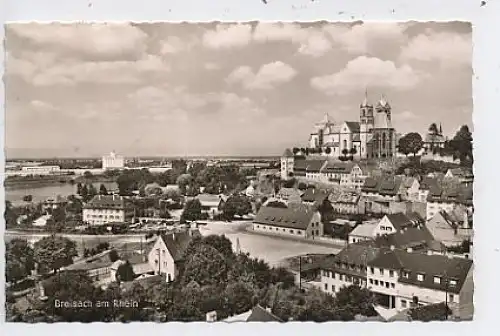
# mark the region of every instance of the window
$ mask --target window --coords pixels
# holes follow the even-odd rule
[[[402,277],[407,278],[409,278],[409,272],[405,271],[402,271],[401,273]]]
[[[372,284],[373,284],[373,279],[369,279],[369,283]]]
[[[422,274],[417,274],[417,280],[420,281],[424,281],[424,275]]]
[[[324,285],[325,291],[328,291],[328,284],[325,283]]]
[[[454,302],[454,295],[452,294],[449,295],[449,300],[450,302]]]
[[[395,284],[393,283],[391,283],[391,288],[395,288]]]
[[[373,274],[375,273],[373,272],[375,272],[373,267],[370,268],[370,273]]]
[[[389,288],[390,287],[390,283],[388,282],[385,283],[386,288]]]
[[[381,267],[380,271],[380,275],[383,276],[384,275],[384,271]]]
[[[434,283],[436,284],[440,284],[441,282],[441,278],[436,276],[434,278]]]
[[[344,276],[345,275],[341,274],[339,276],[340,281],[344,281]]]
[[[378,280],[374,280],[374,284],[376,285],[380,284],[378,282]]]
[[[389,270],[389,275],[390,277],[394,277],[394,271],[393,270]]]
[[[291,232],[293,235],[294,231],[295,230],[290,230],[290,234]]]
[[[407,301],[405,300],[401,300],[401,306],[404,308],[408,307],[407,306]]]
[[[457,283],[456,280],[451,280],[450,279],[449,284],[451,287],[455,287]]]
[[[334,292],[335,292],[335,286],[333,285],[331,285],[331,291]]]

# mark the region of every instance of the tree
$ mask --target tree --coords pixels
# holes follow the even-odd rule
[[[133,270],[133,268],[129,261],[127,259],[127,261],[119,266],[116,273],[117,280],[120,282],[126,282],[133,281],[135,278],[135,274]]]
[[[184,210],[181,216],[181,220],[182,222],[189,221],[194,221],[199,220],[203,218],[202,213],[202,207],[200,202],[198,199],[194,199],[187,202],[186,202]]]
[[[5,271],[6,273],[6,281],[11,282],[16,282],[28,276],[34,268],[34,252],[26,240],[16,238],[6,243],[5,255],[6,265]]]
[[[120,258],[117,251],[114,249],[110,251],[109,255],[108,255],[111,262],[114,262],[120,259]]]
[[[423,146],[423,142],[422,138],[419,133],[413,132],[407,134],[399,139],[398,148],[399,151],[403,154],[407,156],[409,154],[413,152],[414,156],[420,151]]]
[[[224,204],[222,208],[223,213],[225,218],[229,220],[234,218],[235,215],[240,216],[240,217],[246,215],[252,211],[252,206],[249,200],[246,196],[236,194],[229,197]]]
[[[253,304],[254,291],[251,285],[244,282],[239,281],[232,283],[228,284],[225,291],[225,295],[228,299],[229,310],[231,314],[240,314],[249,310],[252,308]]]
[[[231,241],[226,237],[223,235],[208,235],[208,236],[202,238],[202,243],[212,247],[214,248],[224,256],[227,260],[232,259],[234,258],[234,254]]]
[[[417,321],[430,322],[428,321],[446,320],[451,313],[451,309],[443,302],[440,303],[428,305],[420,307],[412,308],[409,313],[411,320]]]
[[[218,250],[211,246],[204,244],[199,244],[195,249],[187,258],[184,270],[182,276],[182,283],[185,285],[193,281],[197,283],[201,286],[210,285],[217,285],[225,283],[227,280],[227,273],[228,271],[226,261],[224,257]]]
[[[471,166],[473,161],[473,141],[472,134],[469,129],[467,125],[463,125],[458,131],[450,142],[449,146],[457,158],[458,157],[460,160],[460,164],[466,166]]]
[[[144,197],[146,196],[145,187],[143,184],[141,187],[140,185],[139,191],[139,195],[140,197]]]
[[[101,195],[107,195],[108,193],[107,189],[104,184],[100,184],[99,193]]]
[[[38,266],[38,270],[43,273],[51,271],[55,272],[62,267],[69,265],[73,263],[73,258],[78,255],[75,242],[66,238],[53,235],[51,236],[45,237],[34,244],[34,259]]]
[[[294,147],[292,151],[294,155],[296,155],[300,152],[300,148],[296,147]]]
[[[436,123],[432,123],[429,127],[428,131],[429,131],[430,134],[435,135],[439,134],[439,131]]]
[[[78,182],[77,185],[77,190],[76,194],[81,196],[82,194],[82,183]]]
[[[294,286],[295,282],[295,276],[289,271],[286,268],[282,267],[276,267],[271,269],[271,282],[274,283],[281,283],[282,288],[286,289]]]
[[[371,293],[369,289],[361,287],[357,285],[352,285],[348,287],[342,287],[335,297],[337,306],[343,308],[347,311],[354,316],[358,315],[369,316],[375,316],[376,313],[373,307],[376,302],[373,293]]]
[[[85,179],[91,179],[93,176],[93,174],[89,171],[85,171],[83,175]]]
[[[81,187],[79,195],[81,196],[84,201],[85,203],[87,199],[88,201],[88,194],[89,194],[87,185],[86,184]]]

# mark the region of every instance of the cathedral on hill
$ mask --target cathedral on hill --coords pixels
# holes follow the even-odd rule
[[[340,123],[336,123],[331,120],[327,113],[321,122],[316,124],[314,130],[311,134],[309,140],[309,147],[313,152],[337,158],[343,156],[351,155],[357,159],[385,158],[395,156],[396,152],[396,134],[391,121],[391,107],[388,101],[383,97],[374,105],[370,104],[365,93],[365,98],[360,107],[360,114],[359,121],[345,121]]]

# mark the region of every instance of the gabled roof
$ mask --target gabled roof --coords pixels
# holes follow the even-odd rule
[[[419,250],[423,251],[432,250],[430,251],[444,252],[447,248],[439,242],[435,241],[428,228],[424,226],[418,227],[409,227],[403,230],[381,236],[375,238],[375,243],[377,246],[390,248],[392,245],[396,248],[403,249],[411,248],[416,251]]]
[[[292,197],[299,198],[300,198],[303,193],[301,190],[294,188],[289,188],[283,187],[278,191],[277,195],[279,198],[288,199]]]
[[[324,165],[326,161],[325,159],[317,159],[315,160],[308,160],[306,167],[306,172],[308,172],[319,173]]]
[[[469,205],[472,205],[473,197],[473,190],[472,185],[465,185],[455,178],[447,178],[442,180],[440,184],[432,186],[428,196],[427,201],[432,202],[442,202],[457,203]]]
[[[84,208],[89,209],[106,209],[123,210],[125,207],[125,202],[123,196],[109,195],[96,195],[91,201],[84,206]]]
[[[326,256],[322,263],[321,269],[332,270],[339,270],[339,263],[346,263],[350,265],[355,265],[364,267],[372,260],[378,256],[383,250],[370,241],[366,241],[357,243],[350,244],[339,252],[336,256]],[[343,271],[347,271],[344,268]]]
[[[346,191],[342,190],[340,191],[335,193],[331,193],[329,197],[328,198],[331,203],[340,203],[353,204],[357,204],[359,201],[361,196],[359,192],[353,191]]]
[[[412,212],[411,214],[407,215],[403,213],[401,213],[389,214],[385,216],[392,224],[395,228],[395,229],[399,231],[406,228],[424,224],[425,220],[419,216],[417,212]]]
[[[218,206],[221,202],[223,199],[221,195],[205,194],[200,194],[195,197],[195,198],[199,200],[202,206]]]
[[[283,157],[294,157],[293,153],[292,152],[288,147],[284,152],[282,156]]]
[[[395,195],[399,194],[402,181],[402,178],[399,176],[382,176],[378,177],[369,177],[366,179],[362,189],[363,192],[377,193],[383,195]]]
[[[345,122],[348,127],[351,131],[353,133],[359,133],[360,131],[360,124],[359,122],[347,121]]]
[[[364,223],[356,226],[349,234],[351,236],[366,237],[373,238],[374,234],[374,230],[376,229],[377,225],[378,224],[372,223]]]
[[[322,189],[314,188],[308,188],[301,197],[303,202],[311,202],[315,203],[316,202],[321,203],[326,199],[327,199],[330,193],[327,191]]]
[[[249,322],[283,322],[283,320],[282,320],[271,312],[267,310],[259,305],[258,305],[253,308],[251,313],[249,317],[248,317],[246,321]]]
[[[352,170],[356,165],[357,164],[350,162],[346,162],[330,161],[323,167],[322,172],[332,173],[349,174],[350,174]]]
[[[473,174],[472,169],[470,169],[462,167],[457,167],[459,168],[453,168],[448,170],[454,177],[463,178],[473,178]]]
[[[386,251],[369,262],[369,266],[395,270],[399,271],[403,270],[409,273],[408,279],[400,275],[399,282],[426,288],[439,290],[443,291],[447,290],[453,293],[459,293],[472,266],[472,260],[461,258],[452,258],[442,255],[429,255],[425,253],[414,252],[410,253],[404,250],[395,249]],[[450,285],[446,286],[444,279],[456,281],[456,286]],[[420,282],[417,278],[417,274],[424,274],[424,280]],[[434,277],[441,277],[440,283],[434,283]]]
[[[298,205],[285,208],[278,208],[265,206],[261,207],[254,220],[254,223],[286,228],[305,230],[309,225],[313,217],[316,212],[313,207],[303,204]]]
[[[160,237],[165,244],[174,261],[178,261],[182,260],[185,251],[190,243],[194,237],[199,236],[199,232],[197,231],[188,232],[187,230],[183,232],[178,232],[166,234],[161,234]]]

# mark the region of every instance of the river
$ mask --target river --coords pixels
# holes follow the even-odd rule
[[[49,198],[54,198],[59,195],[60,196],[68,196],[72,194],[76,194],[77,184],[61,183],[48,186],[44,186],[27,188],[5,188],[5,196],[6,200],[10,201],[15,205],[24,204],[22,198],[27,195],[33,195],[33,202],[40,202],[45,200]],[[117,184],[112,182],[106,182],[108,183],[103,183],[108,190],[113,190],[117,188]],[[101,183],[92,183],[98,191]]]
[[[331,247],[281,238],[257,234],[247,231],[248,222],[244,223],[233,222],[233,223],[211,222],[200,228],[201,235],[206,236],[211,234],[224,235],[233,243],[233,249],[236,249],[239,240],[240,251],[247,252],[253,257],[257,257],[264,260],[274,267],[286,258],[298,255],[313,253],[338,253],[341,247]],[[116,246],[126,243],[137,243],[144,239],[144,234],[136,234],[132,235],[100,236],[78,235],[64,235],[75,241],[81,249],[81,245],[89,246],[99,242],[108,242],[112,245]],[[15,237],[24,237],[28,240],[33,243],[49,234],[40,234],[30,235],[30,234],[7,231],[5,234],[5,240],[7,241]]]

